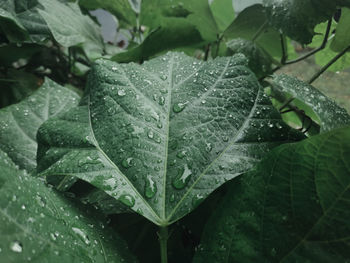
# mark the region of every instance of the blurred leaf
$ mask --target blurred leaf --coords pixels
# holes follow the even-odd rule
[[[268,25],[266,15],[264,9],[261,4],[255,4],[257,5],[250,6],[242,11],[224,33],[224,36],[228,39],[238,38],[242,38],[248,40],[253,40],[253,39],[259,31],[263,25],[265,26],[261,34],[254,41],[262,48],[266,50],[272,57],[280,59],[282,55],[282,50],[281,45],[280,36],[279,32]]]
[[[58,114],[66,111],[77,104],[79,98],[77,94],[72,91],[57,84],[49,79],[46,79],[44,84],[37,91],[27,98],[19,103],[12,105],[0,110],[0,149],[7,153],[14,163],[22,169],[30,171],[34,169],[36,165],[36,153],[37,149],[36,134],[39,127],[45,120]]]
[[[81,44],[87,56],[93,60],[102,56],[104,49],[103,41],[98,25],[94,23],[92,19],[82,14],[77,3],[67,3],[65,4],[61,2],[52,0],[39,0],[40,3],[45,9],[39,9],[39,13],[43,17],[51,31],[56,41],[64,47],[71,47]],[[61,14],[58,17],[57,14]]]
[[[329,20],[336,11],[338,7],[345,6],[350,7],[350,0],[320,0],[316,1],[312,0],[287,0],[283,1],[279,0],[264,0],[263,2],[269,22],[278,30],[280,30],[290,38],[303,44],[311,43],[314,34],[314,27],[320,23]]]
[[[349,218],[350,214],[348,207],[350,195],[350,128],[347,127],[313,137],[298,143],[286,144],[276,148],[268,154],[264,160],[260,162],[255,171],[231,183],[231,188],[223,202],[219,206],[208,222],[194,262],[265,262],[347,262],[350,256],[350,246],[348,242],[350,230]]]
[[[137,21],[136,12],[131,8],[133,7],[129,4],[131,0],[80,0],[79,3],[80,6],[89,10],[95,10],[100,8],[108,11],[117,17],[118,21],[119,22],[121,27],[126,27],[130,26],[133,27],[137,25]]]
[[[40,51],[42,47],[40,45],[34,44],[23,44],[19,46],[16,44],[7,44],[9,45],[0,46],[0,65],[8,67],[12,66],[12,63],[17,61],[21,59],[27,60]]]
[[[227,28],[233,21],[235,16],[235,13],[232,0],[209,0],[210,5],[210,9],[212,13],[217,25],[220,32],[224,32]]]
[[[336,28],[335,38],[334,39],[331,44],[331,48],[333,51],[340,52],[349,46],[350,46],[350,33],[349,35],[350,29],[350,9],[348,8],[342,8],[341,11],[341,15],[340,20]]]
[[[272,66],[273,60],[270,55],[256,44],[254,42],[240,38],[236,38],[228,42],[227,45],[228,49],[227,54],[230,55],[241,53],[245,55],[249,61],[248,66],[256,75],[258,79],[272,73]]]

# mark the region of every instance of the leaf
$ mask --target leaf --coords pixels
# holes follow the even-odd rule
[[[338,105],[318,90],[312,86],[296,78],[286,75],[279,75],[274,78],[274,82],[281,91],[286,92],[303,102],[310,107],[319,118],[320,122],[321,130],[319,131],[324,132],[329,131],[339,127],[342,127],[350,124],[350,117],[346,110]]]
[[[340,52],[342,51],[349,46],[350,46],[350,37],[348,33],[350,28],[349,26],[350,22],[350,9],[348,8],[342,8],[341,11],[341,16],[339,22],[337,26],[335,35],[334,39],[331,44],[331,48],[333,51]]]
[[[117,62],[138,62],[146,60],[155,55],[161,52],[181,47],[185,47],[192,46],[196,44],[203,43],[203,39],[201,37],[199,33],[194,26],[185,21],[175,21],[177,22],[171,21],[167,26],[158,28],[149,34],[141,44],[129,50],[116,54],[110,59]]]
[[[248,65],[251,70],[256,74],[257,78],[260,78],[268,75],[272,73],[272,68],[273,58],[263,49],[258,46],[258,45],[251,41],[240,38],[235,38],[227,43],[228,51],[228,55],[232,55],[234,54],[241,53],[245,55],[249,61]]]
[[[255,4],[257,5],[250,6],[242,11],[224,33],[224,36],[229,39],[238,38],[242,38],[248,40],[252,40],[255,38],[254,42],[267,51],[271,56],[279,58],[282,56],[282,51],[280,41],[280,35],[278,31],[268,25],[266,15],[264,9],[261,4]],[[256,39],[256,35],[264,24],[265,29]]]
[[[179,0],[143,0],[142,4],[140,22],[141,24],[149,26],[151,30],[153,30],[159,27],[164,28],[168,26],[171,27],[176,27],[178,23],[186,22],[190,25],[195,27],[200,33],[203,40],[210,42],[217,40],[217,35],[219,32],[218,28],[209,6],[208,0],[189,0],[185,1]],[[173,24],[170,23],[172,20]]]
[[[89,10],[95,10],[100,8],[108,11],[117,17],[119,22],[121,26],[125,27],[130,26],[135,26],[137,25],[136,18],[136,14],[131,5],[130,4],[130,0],[117,0],[119,1],[111,0],[80,0],[79,5]]]
[[[0,110],[0,149],[8,154],[12,161],[22,169],[30,171],[34,169],[36,165],[36,153],[37,149],[36,134],[40,125],[49,118],[66,111],[72,107],[77,105],[79,97],[77,94],[57,84],[49,79],[45,79],[45,83],[34,93],[24,100],[17,104],[12,105]]]
[[[65,4],[61,2],[52,0],[39,0],[39,2],[45,9],[39,9],[40,14],[46,22],[56,41],[64,47],[69,47],[81,44],[86,54],[89,58],[94,59],[101,57],[104,49],[102,37],[101,36],[99,27],[95,24],[91,18],[82,14],[77,3],[67,3]],[[58,17],[57,14],[61,14]]]
[[[338,7],[346,6],[350,7],[350,0],[321,0],[317,1],[311,0],[288,0],[284,1],[276,0],[264,0],[263,4],[266,10],[267,16],[270,22],[276,29],[281,30],[285,34],[294,40],[299,42],[302,44],[310,44],[315,33],[314,28],[317,24],[329,20]]]
[[[332,48],[332,41],[331,44],[327,44],[327,46],[321,51],[316,53],[315,56],[315,63],[321,66],[324,66],[338,54],[338,52],[333,51]],[[336,72],[349,68],[350,68],[350,55],[346,53],[326,70]],[[315,27],[315,31],[317,34],[313,37],[313,41],[312,42],[309,46],[315,48],[316,48],[320,47],[323,40],[325,31],[326,31],[327,23],[321,23]],[[336,31],[337,27],[335,23],[333,23],[331,27],[330,32],[332,32]]]
[[[26,175],[23,171],[17,170],[11,160],[4,152],[0,150],[0,224],[0,245],[1,261],[6,262],[23,262],[27,261],[38,262],[136,262],[129,253],[124,242],[102,223],[97,219],[92,210],[61,196],[53,190],[48,187],[39,179]]]
[[[350,128],[347,127],[313,137],[298,143],[282,145],[269,153],[252,174],[240,177],[240,182],[232,182],[231,187],[224,200],[213,214],[206,227],[194,262],[327,262],[346,262],[350,257],[348,240],[350,232],[349,214],[350,178]]]
[[[24,41],[28,38],[28,34],[25,29],[21,23],[13,14],[2,8],[0,3],[0,28],[5,34],[8,39],[12,42],[19,42]]]
[[[169,225],[193,210],[204,198],[223,183],[249,170],[271,148],[285,142],[301,138],[300,134],[288,128],[268,100],[255,77],[246,67],[246,59],[241,55],[225,58],[218,58],[210,62],[200,61],[180,53],[169,53],[140,65],[134,64],[118,64],[108,61],[100,60],[92,69],[88,84],[90,102],[56,118],[51,119],[42,126],[38,133],[38,171],[41,176],[55,176],[61,178],[65,175],[74,176],[90,183],[158,225]]]
[[[217,25],[220,32],[224,32],[227,28],[233,21],[235,16],[235,13],[233,7],[233,1],[231,0],[209,0],[210,8]]]
[[[0,9],[3,15],[3,18],[7,17],[7,21],[2,27],[10,41],[15,42],[22,42],[24,41],[29,42],[33,42],[37,43],[42,42],[50,37],[50,32],[45,22],[37,12],[38,2],[37,0],[2,0],[0,3]]]

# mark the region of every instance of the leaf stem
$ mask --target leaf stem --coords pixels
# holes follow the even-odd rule
[[[322,43],[321,46],[302,56],[296,59],[288,61],[286,61],[283,63],[281,64],[286,65],[293,64],[301,61],[307,58],[324,49],[325,48],[328,41],[328,39],[332,23],[332,19],[329,19],[326,30],[324,38]],[[282,48],[284,50],[285,50],[283,46]]]
[[[159,229],[158,235],[160,244],[160,245],[161,263],[166,263],[168,262],[167,253],[167,243],[169,235],[168,234],[168,227],[166,226],[162,227],[162,225]]]
[[[308,82],[310,84],[311,84],[321,75],[332,65],[348,51],[350,50],[350,46],[349,46],[335,56],[332,60],[328,62],[325,66],[321,68],[321,70],[316,73]]]

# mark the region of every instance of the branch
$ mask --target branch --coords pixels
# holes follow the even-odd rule
[[[340,58],[348,51],[350,50],[350,46],[349,46],[346,48],[338,54],[330,61],[319,71],[307,82],[310,84],[311,84],[322,74],[333,64]]]
[[[284,61],[286,62],[281,64],[286,65],[287,65],[299,62],[313,55],[321,50],[323,50],[326,46],[328,39],[332,23],[332,19],[329,19],[328,22],[324,38],[322,43],[321,46],[302,56],[294,60],[288,61]],[[281,48],[284,49],[284,47]]]

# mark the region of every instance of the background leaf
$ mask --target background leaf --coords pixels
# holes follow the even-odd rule
[[[209,0],[210,8],[217,25],[220,32],[224,32],[227,28],[233,21],[235,16],[235,13],[232,0]]]
[[[240,182],[234,181],[225,199],[218,208],[207,224],[202,242],[193,262],[346,262],[349,257],[349,235],[350,229],[349,218],[350,178],[350,128],[348,127],[313,137],[298,143],[282,145],[270,152],[253,173],[239,178]]]
[[[7,153],[14,163],[22,169],[30,171],[34,169],[36,165],[36,153],[37,149],[36,134],[40,125],[49,118],[66,111],[72,107],[78,105],[79,96],[74,92],[57,84],[49,79],[46,79],[44,84],[37,91],[27,98],[19,103],[12,105],[0,110],[0,149]]]
[[[303,102],[310,107],[319,118],[321,128],[321,132],[330,131],[336,128],[342,127],[350,124],[350,117],[346,110],[338,105],[318,90],[312,86],[296,78],[286,75],[279,75],[274,78],[274,82],[281,91],[286,92]]]
[[[92,68],[88,86],[90,101],[87,106],[82,106],[44,124],[37,135],[40,145],[38,152],[39,172],[43,175],[74,176],[89,182],[158,225],[169,225],[193,210],[204,198],[223,183],[249,170],[271,148],[285,142],[302,138],[300,134],[289,129],[283,122],[263,92],[253,73],[246,66],[246,59],[241,55],[228,58],[218,58],[210,62],[203,62],[179,53],[168,53],[167,55],[146,62],[141,66],[133,63],[127,64],[118,64],[102,60]]]
[[[102,223],[98,221],[94,211],[75,202],[61,196],[48,187],[39,179],[26,175],[23,171],[17,170],[16,166],[6,154],[0,150],[0,218],[1,222],[0,229],[1,234],[0,238],[1,260],[5,262],[22,262],[26,261],[37,262],[85,262],[135,262],[134,258],[130,255],[124,242]]]
[[[317,24],[329,20],[338,8],[344,6],[350,7],[350,1],[346,0],[321,0],[317,1],[311,0],[287,0],[283,1],[277,0],[264,0],[263,4],[266,10],[267,16],[271,24],[277,29],[281,31],[292,39],[301,43],[302,44],[306,44],[311,43],[314,33],[314,28]]]
[[[341,11],[341,16],[338,24],[336,30],[334,40],[332,41],[331,48],[333,51],[340,52],[349,46],[350,46],[350,37],[348,33],[350,29],[350,9],[348,8],[342,8]]]

